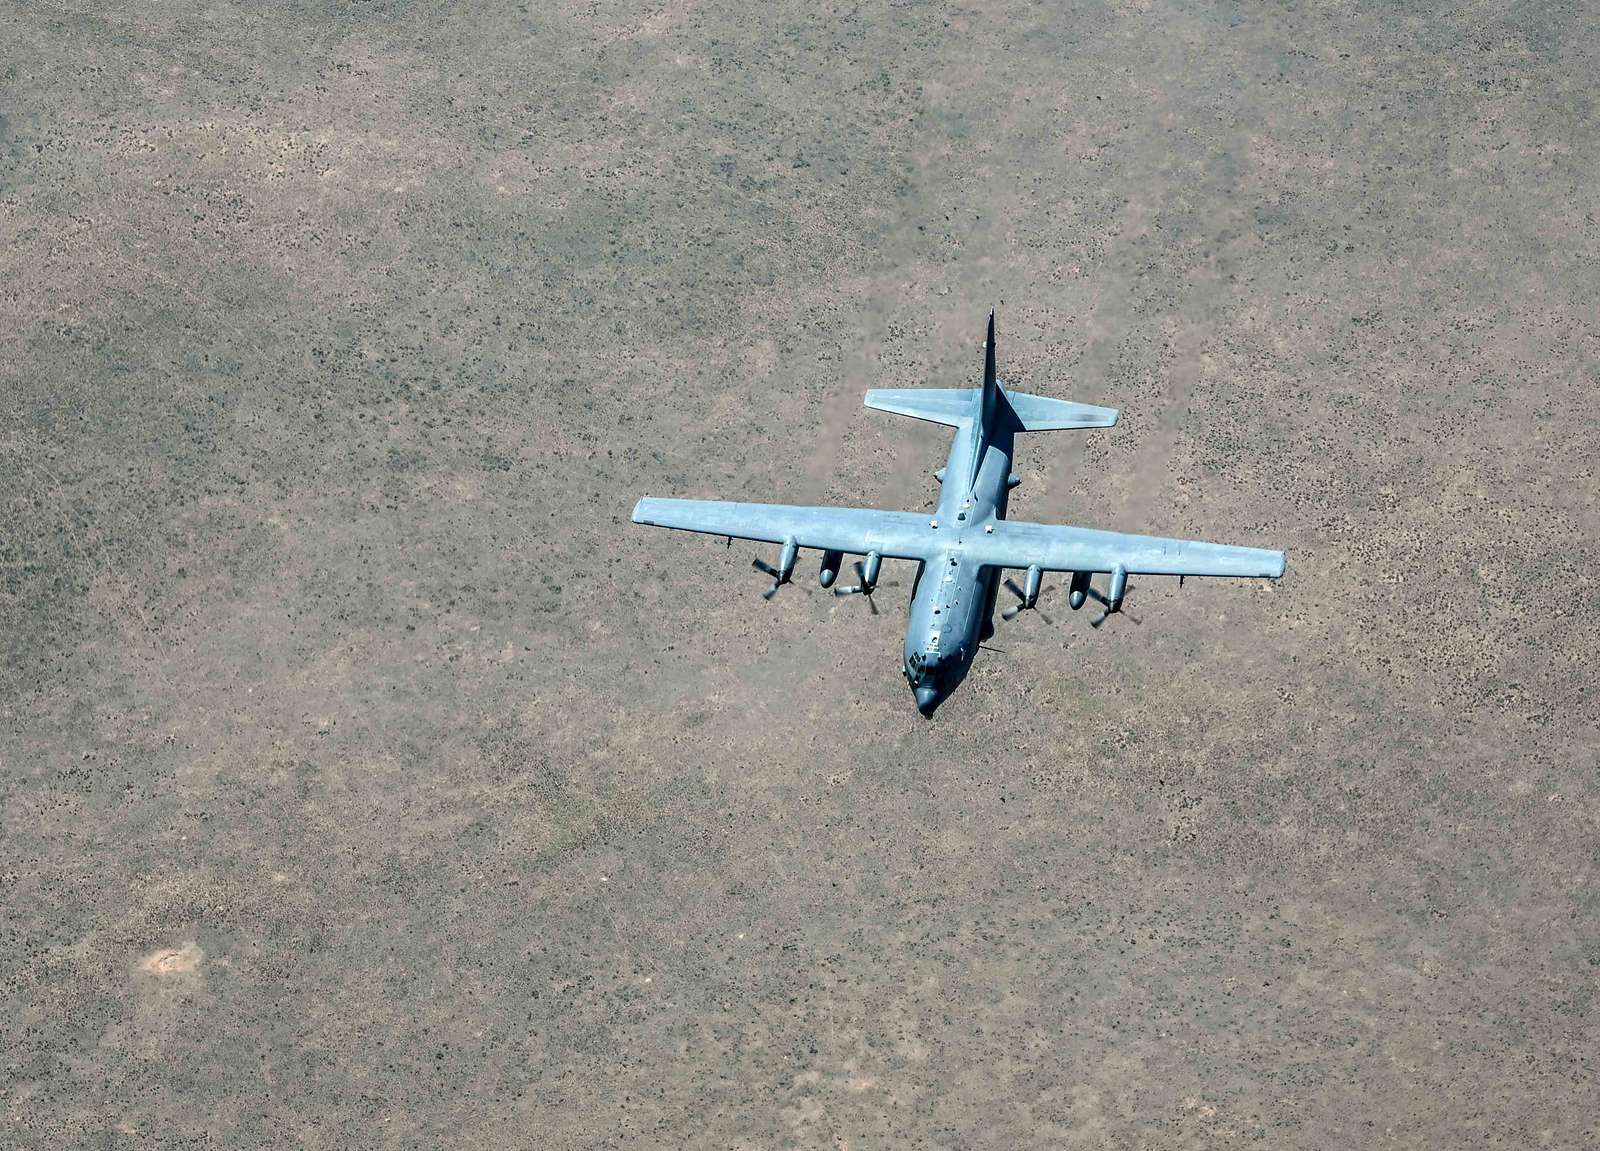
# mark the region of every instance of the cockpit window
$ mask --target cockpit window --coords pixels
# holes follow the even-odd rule
[[[937,652],[914,651],[906,659],[906,672],[909,680],[916,686],[935,682],[939,672],[939,657]]]

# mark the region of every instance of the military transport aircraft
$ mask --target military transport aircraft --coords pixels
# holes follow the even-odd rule
[[[779,544],[776,568],[757,558],[753,565],[774,581],[764,594],[769,599],[791,578],[802,547],[822,551],[819,582],[837,595],[861,594],[869,604],[885,558],[918,563],[903,651],[903,669],[920,712],[929,716],[963,679],[982,641],[993,634],[992,616],[1002,568],[1025,571],[1022,587],[1007,577],[1003,583],[1018,601],[1003,618],[1037,607],[1044,572],[1069,573],[1069,605],[1076,611],[1089,598],[1103,606],[1094,627],[1122,609],[1130,575],[1282,577],[1286,564],[1281,551],[1123,534],[1070,526],[1005,520],[1009,491],[1021,481],[1010,469],[1017,432],[1111,427],[1119,411],[1010,391],[997,378],[993,311],[989,317],[981,389],[876,389],[866,392],[865,406],[951,426],[955,431],[946,466],[934,474],[942,493],[935,513],[654,498],[639,499],[632,516],[634,523]],[[854,586],[834,588],[845,554],[859,555]],[[1093,587],[1090,577],[1103,572],[1109,579],[1104,593]]]

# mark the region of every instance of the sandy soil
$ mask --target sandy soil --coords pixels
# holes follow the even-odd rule
[[[97,5],[17,0],[0,15],[0,1142],[17,1147],[1576,1147],[1597,1144],[1597,927],[1600,317],[1600,12],[1593,4],[1337,6],[476,5]],[[1019,618],[931,723],[919,718],[897,670],[909,570],[888,569],[878,618],[803,579],[767,604],[748,549],[631,526],[640,494],[924,507],[946,446],[938,430],[860,408],[867,386],[971,385],[988,307],[999,307],[1001,373],[1019,388],[1123,409],[1115,430],[1029,438],[1014,515],[1285,548],[1282,583],[1135,581],[1130,619]]]

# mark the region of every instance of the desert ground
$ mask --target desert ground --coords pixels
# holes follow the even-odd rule
[[[1593,4],[1058,4],[129,4],[13,0],[0,11],[0,1135],[7,1147],[1571,1148],[1600,1145],[1600,587],[1596,578],[1600,444],[1600,8]],[[1013,516],[1285,549],[1282,582],[1134,580],[1127,617],[1095,630],[1056,598],[1006,625],[932,721],[918,716],[898,666],[911,569],[887,564],[878,617],[817,587],[813,554],[771,604],[750,559],[773,550],[632,526],[641,494],[924,508],[944,430],[861,408],[865,388],[974,385],[987,309],[998,309],[1000,372],[1014,388],[1122,409],[1117,428],[1026,437]]]

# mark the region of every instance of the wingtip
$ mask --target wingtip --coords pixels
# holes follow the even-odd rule
[[[646,506],[649,501],[649,497],[643,497],[638,500],[632,512],[632,522],[637,523],[645,523],[645,512]]]
[[[1271,578],[1278,579],[1284,576],[1286,569],[1286,562],[1284,553],[1279,552],[1277,558],[1277,569]]]

